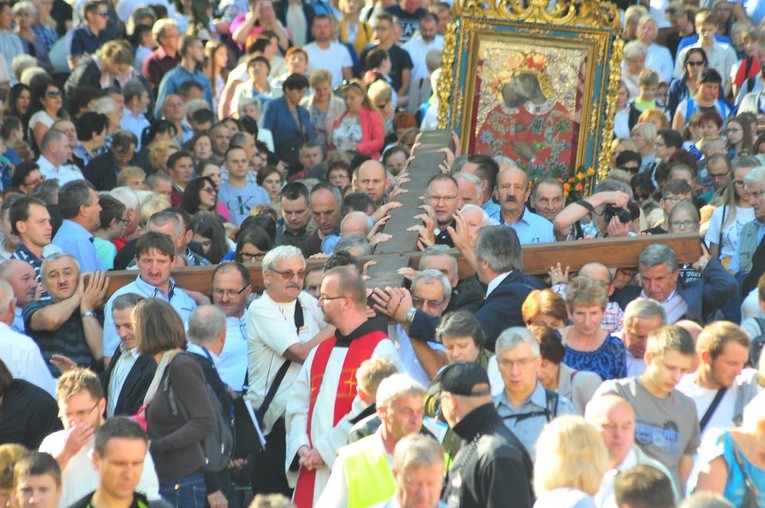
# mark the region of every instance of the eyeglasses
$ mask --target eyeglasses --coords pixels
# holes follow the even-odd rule
[[[721,180],[725,178],[729,175],[730,172],[724,172],[726,173],[721,173],[717,174],[709,173],[708,175],[710,180]]]
[[[58,98],[62,96],[62,92],[60,91],[49,91],[44,95],[49,98]]]
[[[729,133],[734,132],[740,132],[743,130],[740,128],[736,128],[728,127],[725,132]]]
[[[454,194],[456,195],[446,196],[439,196],[427,195],[426,198],[429,201],[436,203],[443,201],[444,202],[450,202],[456,200],[458,196],[458,194]]]
[[[290,280],[294,277],[297,276],[298,279],[304,279],[306,275],[307,271],[304,269],[296,272],[292,270],[280,271],[272,269],[269,270],[280,275],[285,281]]]
[[[685,229],[696,225],[697,221],[688,220],[684,220],[682,221],[672,221],[669,223],[672,228],[679,229]]]
[[[666,196],[662,196],[662,199],[666,201],[677,202],[682,201],[685,199],[679,196],[669,195],[664,195]]]
[[[58,417],[61,419],[66,418],[67,420],[71,420],[75,418],[79,419],[83,419],[89,416],[93,411],[100,404],[100,398],[94,406],[89,409],[77,411],[73,413],[68,412],[64,413],[59,412]]]
[[[530,365],[537,357],[529,357],[523,358],[517,360],[501,359],[500,363],[503,367],[507,367],[512,370],[515,367],[524,368]]]
[[[765,195],[765,190],[762,190],[758,191],[749,191],[750,195],[754,197],[756,199],[760,199],[760,198],[764,193]]]
[[[263,252],[253,253],[244,252],[240,252],[240,256],[244,262],[262,259],[265,255],[267,253]]]
[[[631,173],[639,171],[640,167],[641,166],[620,166],[622,167],[618,168]]]
[[[688,60],[687,65],[694,67],[702,66],[706,64],[706,61],[689,61]]]
[[[217,190],[215,188],[209,187],[205,187],[201,189],[201,190],[209,194],[217,194]]]
[[[428,307],[433,308],[440,307],[445,301],[445,299],[439,300],[427,300],[420,298],[416,297],[412,297],[412,302],[414,306],[421,306],[425,303]]]
[[[350,298],[346,296],[334,296],[320,295],[318,299],[320,302],[324,302],[332,300],[347,298]]]
[[[246,290],[248,286],[246,286],[241,289],[237,291],[238,290],[226,290],[214,288],[212,290],[212,295],[220,297],[234,297],[241,294]]]

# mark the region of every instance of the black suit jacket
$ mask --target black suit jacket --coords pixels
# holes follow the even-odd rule
[[[156,370],[156,364],[153,358],[140,354],[128,375],[118,396],[117,403],[115,407],[115,416],[122,415],[134,415],[143,404],[145,396]],[[108,387],[116,363],[122,353],[121,349],[118,347],[107,369],[102,375],[102,384],[105,393],[109,396]]]
[[[501,282],[483,302],[475,314],[482,327],[486,337],[485,348],[493,352],[497,337],[507,328],[515,326],[524,326],[521,311],[522,304],[531,291],[543,287],[538,279],[518,271],[513,271]],[[440,322],[440,317],[434,318],[418,310],[410,327],[410,337],[430,341],[434,340],[436,328]]]

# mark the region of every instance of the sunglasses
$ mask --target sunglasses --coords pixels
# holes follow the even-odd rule
[[[292,270],[280,271],[271,269],[271,271],[278,274],[286,281],[293,279],[296,275],[298,279],[304,279],[306,275],[307,271],[305,269],[296,272]]]
[[[62,96],[62,92],[60,91],[49,91],[44,95],[49,98],[58,98]]]
[[[706,64],[706,62],[704,61],[689,61],[688,60],[687,65],[694,67],[702,66]]]

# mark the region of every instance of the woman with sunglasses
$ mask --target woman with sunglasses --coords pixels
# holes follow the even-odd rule
[[[354,151],[378,160],[380,156],[380,150],[384,147],[385,131],[382,117],[373,108],[366,94],[366,87],[358,80],[354,79],[343,83],[341,90],[346,107],[346,111],[336,119],[333,129],[331,150]]]
[[[200,211],[205,211],[217,214],[217,189],[211,178],[207,177],[198,177],[188,184],[181,197],[181,207],[190,214],[193,215]]]
[[[28,139],[34,150],[38,152],[44,135],[48,132],[55,121],[65,116],[62,110],[63,101],[61,89],[52,82],[42,82],[35,86],[33,90],[32,107],[33,113],[29,120],[28,129]]]
[[[700,47],[690,49],[685,53],[684,64],[685,73],[679,78],[673,79],[669,87],[668,107],[670,118],[674,117],[675,111],[680,102],[696,94],[696,85],[700,72],[708,66],[708,62],[706,52]]]
[[[744,179],[753,168],[760,165],[759,161],[751,157],[744,157],[737,160],[733,168],[733,179],[724,190],[722,194],[722,201],[713,212],[704,238],[711,254],[719,258],[724,267],[728,267],[737,248],[738,240],[744,225],[754,220],[754,210],[749,202],[750,194],[744,184]]]

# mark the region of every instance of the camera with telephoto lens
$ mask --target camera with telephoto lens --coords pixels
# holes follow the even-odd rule
[[[607,204],[604,209],[603,214],[604,219],[607,225],[616,216],[622,224],[627,224],[636,219],[639,218],[639,207],[636,202],[630,200],[626,208],[616,208],[611,204]]]

